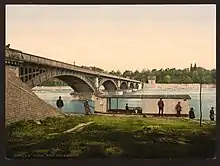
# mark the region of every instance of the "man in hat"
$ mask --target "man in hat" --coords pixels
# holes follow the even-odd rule
[[[62,100],[60,95],[58,101],[57,99],[56,105],[60,111],[61,111],[61,110],[64,105],[63,101]]]
[[[161,97],[160,100],[158,102],[159,116],[162,115],[163,116],[164,107],[164,103]]]

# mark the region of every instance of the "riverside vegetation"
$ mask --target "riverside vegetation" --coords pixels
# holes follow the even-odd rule
[[[23,121],[17,122],[7,125],[6,129],[8,134],[7,153],[7,157],[20,158],[38,158],[53,157],[94,158],[118,157],[141,158],[177,158],[182,157],[195,158],[211,158],[215,155],[216,139],[216,128],[215,123],[207,121],[203,121],[201,128],[198,121],[184,118],[144,117],[139,116],[133,117],[102,116],[96,115],[92,115],[90,116],[68,116],[64,118],[48,118],[44,120],[39,124],[33,121]],[[88,122],[94,122],[78,131],[73,131],[69,133],[64,133],[64,131],[72,128],[81,123],[85,123]]]
[[[207,84],[215,84],[216,82],[216,69],[208,70],[204,68],[200,67],[197,67],[196,63],[194,66],[191,64],[190,68],[180,69],[173,68],[159,69],[146,70],[138,71],[139,70],[133,71],[127,70],[122,73],[118,70],[119,71],[114,71],[108,72],[96,67],[94,67],[80,66],[83,68],[99,72],[102,72],[122,77],[126,77],[132,79],[138,80],[147,83],[149,78],[150,79],[154,79],[155,76],[156,78],[156,82],[158,83],[162,83],[187,84],[200,83],[202,80],[202,83]],[[61,81],[59,81],[49,80],[42,85],[47,86],[58,86],[67,85]]]

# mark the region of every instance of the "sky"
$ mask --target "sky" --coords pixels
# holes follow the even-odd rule
[[[213,69],[216,65],[216,5],[149,5],[111,6],[67,5],[6,5],[6,44],[10,44],[10,47],[29,53],[73,64],[74,60],[76,65],[96,66],[105,70],[109,71],[113,70],[118,71],[133,70],[169,68],[185,68],[189,67],[191,63],[197,63],[197,65],[208,69]]]

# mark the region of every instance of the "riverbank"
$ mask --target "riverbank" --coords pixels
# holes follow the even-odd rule
[[[150,158],[177,158],[181,157],[198,158],[211,158],[215,155],[216,139],[216,128],[214,123],[206,121],[203,122],[202,127],[200,127],[198,121],[186,119],[187,118],[171,118],[151,117],[143,118],[142,116],[130,117],[122,117],[106,116],[92,115],[90,116],[70,116],[63,118],[48,118],[44,120],[39,124],[33,121],[21,121],[7,126],[8,137],[7,152],[7,157],[22,158],[34,158],[57,157],[93,157],[103,158],[110,157]],[[73,129],[83,123],[89,124],[78,130]]]
[[[49,104],[55,107],[56,107],[56,101],[58,97],[58,96],[62,96],[62,98],[64,102],[64,106],[63,111],[71,113],[84,113],[84,110],[83,103],[81,102],[71,100],[74,99],[69,94],[73,90],[69,87],[55,87],[51,88],[47,87],[40,88],[40,86],[36,92],[33,88],[35,94],[40,98]],[[176,89],[178,88],[171,89],[167,88],[163,89],[157,88],[146,88],[141,91],[136,92],[133,94],[150,95],[152,94],[157,95],[169,95],[188,94],[192,98],[189,102],[190,108],[193,107],[194,109],[196,118],[200,117],[199,109],[200,111],[199,105],[200,107],[199,100],[199,89],[193,89],[189,88],[183,89]],[[209,111],[211,107],[214,107],[215,113],[216,111],[216,107],[215,109],[216,101],[216,90],[212,88],[203,88],[202,95],[202,101],[203,119],[209,120]],[[124,109],[126,103],[129,103],[129,106],[134,107],[138,107],[138,106],[142,107],[143,103],[143,101],[138,99],[133,99],[129,100],[125,99],[120,99],[119,102],[118,108],[120,108]],[[116,105],[116,101],[112,101],[112,108],[116,108],[117,104]],[[151,111],[152,110],[142,108],[144,113]],[[154,107],[158,104],[156,103],[152,103],[153,107]],[[168,113],[166,110],[169,108],[165,108],[165,109],[164,113]],[[188,115],[189,108],[188,108],[186,112]],[[96,106],[91,102],[90,104],[93,106]],[[107,106],[103,103],[103,108]],[[166,104],[165,103],[165,107],[167,106],[170,107]],[[96,111],[100,111],[98,108]],[[94,111],[92,108],[92,112]],[[147,102],[146,105],[148,104]]]

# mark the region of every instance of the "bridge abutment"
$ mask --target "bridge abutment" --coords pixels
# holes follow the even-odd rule
[[[99,82],[99,78],[97,76],[95,79],[95,86],[97,93],[99,90],[99,86],[100,88]]]
[[[128,89],[129,91],[131,83],[132,82],[129,82],[127,83]]]
[[[6,66],[6,69],[10,69],[11,70],[15,73],[18,78],[19,76],[19,66],[15,66],[10,65]]]
[[[142,83],[139,83],[138,86],[138,90],[141,90],[142,88]]]
[[[117,90],[120,90],[121,81],[119,79],[117,82]]]

